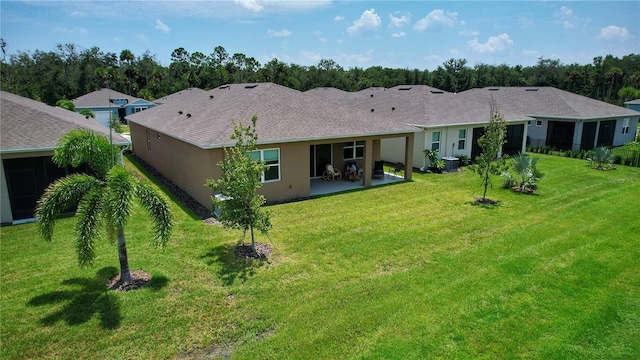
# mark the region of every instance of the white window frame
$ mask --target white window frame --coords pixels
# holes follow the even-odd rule
[[[364,157],[364,150],[365,142],[363,141],[351,141],[349,142],[345,142],[343,146],[343,154],[344,160],[350,160],[363,159]],[[350,150],[351,152],[351,157],[349,157],[345,156],[345,152]],[[362,149],[362,156],[358,156],[358,149]]]
[[[623,121],[622,134],[627,134],[629,133],[630,125],[630,118],[625,118]]]
[[[441,135],[441,131],[433,131],[432,134],[431,145],[431,149],[432,151],[435,150],[439,151],[440,149]],[[437,139],[438,137],[437,141],[434,141],[434,135],[437,134]],[[435,145],[435,149],[434,147]]]
[[[134,113],[137,113],[147,109],[147,107],[134,107],[133,110]]]
[[[458,146],[458,150],[464,150],[466,146],[466,133],[467,135],[466,129],[459,129]],[[460,136],[463,135],[463,137]]]
[[[280,148],[271,148],[267,149],[259,149],[252,152],[252,154],[255,153],[259,154],[259,160],[266,164],[269,167],[277,167],[277,174],[278,174],[276,179],[271,179],[267,180],[265,176],[268,170],[264,171],[261,175],[261,183],[268,183],[281,181],[281,165]],[[264,160],[265,158],[265,152],[270,151],[277,151],[277,163],[268,163]],[[253,158],[253,155],[250,156]]]
[[[542,120],[536,120],[536,126],[538,127],[542,127],[542,122],[543,124]]]

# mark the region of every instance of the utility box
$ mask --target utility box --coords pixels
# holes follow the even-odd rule
[[[457,170],[459,166],[459,158],[455,157],[444,157],[442,158],[445,162],[445,171],[450,172],[457,171]]]
[[[225,201],[231,199],[231,198],[222,194],[218,194],[214,196],[216,200],[214,203],[214,209],[213,214],[216,219],[219,219],[222,213],[222,211],[219,206],[219,202]]]

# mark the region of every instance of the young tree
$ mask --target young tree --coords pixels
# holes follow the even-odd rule
[[[251,120],[252,125],[244,126],[240,123],[234,123],[234,130],[231,139],[236,142],[235,146],[230,148],[224,148],[225,159],[218,164],[222,173],[221,177],[216,180],[208,179],[205,185],[224,195],[226,200],[220,202],[214,197],[214,204],[220,208],[221,212],[220,220],[226,228],[242,229],[246,235],[247,230],[250,230],[252,251],[256,253],[254,233],[254,229],[266,235],[271,226],[269,214],[262,206],[267,200],[255,191],[261,187],[261,176],[268,169],[267,165],[256,156],[258,134],[255,129],[258,116],[254,115]]]
[[[65,110],[75,111],[75,106],[73,102],[72,101],[65,98],[61,99],[56,102],[56,106],[62,108],[67,109]]]
[[[476,165],[470,168],[475,172],[479,174],[482,180],[483,192],[482,202],[487,202],[486,195],[488,187],[493,188],[491,182],[491,175],[499,175],[508,168],[504,157],[498,158],[502,146],[506,143],[505,138],[506,122],[501,114],[497,111],[493,111],[489,125],[485,128],[485,132],[477,141],[482,153],[476,157],[475,161]]]
[[[105,138],[85,129],[75,129],[62,137],[54,153],[53,161],[59,166],[87,164],[95,175],[73,174],[56,181],[49,186],[38,203],[36,214],[40,233],[46,241],[51,241],[55,219],[62,212],[77,204],[75,233],[76,241],[76,250],[80,266],[91,265],[95,257],[95,240],[101,233],[101,224],[105,228],[108,239],[112,241],[117,240],[120,268],[120,281],[124,284],[129,284],[132,280],[128,262],[124,229],[131,212],[134,197],[148,211],[153,221],[156,234],[154,244],[163,247],[169,239],[173,223],[171,210],[166,200],[151,187],[137,180],[120,165],[115,165],[120,152]]]

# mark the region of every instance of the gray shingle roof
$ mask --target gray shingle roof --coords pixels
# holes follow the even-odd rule
[[[230,138],[233,127],[233,120],[248,124],[255,113],[258,117],[257,128],[260,143],[286,142],[394,134],[403,134],[415,132],[414,128],[374,114],[323,100],[305,93],[272,83],[260,83],[253,86],[246,84],[233,84],[214,89],[202,94],[197,93],[179,101],[173,101],[126,117],[129,121],[178,138],[204,148],[220,147],[222,145],[232,145]]]
[[[159,105],[167,103],[173,101],[180,101],[183,99],[185,99],[197,94],[205,93],[207,91],[196,87],[188,88],[174,93],[155,100],[153,102]]]
[[[84,128],[106,137],[109,137],[109,129],[92,119],[68,110],[57,107],[53,107],[37,101],[2,91],[0,95],[0,150],[4,153],[17,152],[29,150],[47,150],[55,148],[59,139],[65,134],[73,129]],[[114,132],[113,137],[114,143],[121,144],[129,144],[128,140]]]
[[[145,100],[124,94],[107,88],[104,88],[84,95],[72,100],[76,108],[84,108],[107,107],[119,107],[117,104],[110,103],[109,99],[127,99],[128,103],[126,104],[131,104],[135,102],[140,100],[145,101]]]
[[[596,118],[603,118],[615,116],[638,115],[639,113],[635,111],[552,87],[488,87],[479,89],[472,89],[457,94],[462,98],[479,101],[488,101],[492,98],[499,107],[531,116],[538,117],[549,117],[583,119]]]
[[[640,104],[640,99],[634,99],[636,100],[632,100],[625,102],[623,103],[625,104]]]
[[[424,127],[433,127],[460,124],[487,123],[490,119],[491,107],[488,101],[480,101],[464,99],[455,94],[425,85],[402,85],[391,88],[371,88],[359,91],[353,96],[339,97],[336,93],[328,100],[375,113],[403,123]],[[521,113],[498,108],[507,121],[515,121],[530,120],[530,118]],[[310,94],[323,94],[322,92],[314,91]]]

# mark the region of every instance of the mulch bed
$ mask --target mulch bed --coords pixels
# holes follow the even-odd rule
[[[262,243],[255,243],[256,252],[254,253],[252,249],[251,244],[244,244],[238,245],[234,250],[235,255],[240,258],[251,259],[267,259],[271,252],[271,248],[268,244]]]
[[[120,279],[120,274],[116,275],[109,280],[106,285],[109,290],[119,291],[124,292],[132,290],[136,290],[142,287],[148,283],[152,278],[151,274],[142,270],[135,270],[131,272],[132,282],[128,284],[123,284]]]
[[[497,205],[500,203],[499,201],[486,198],[476,198],[473,200],[477,203],[491,205]]]

